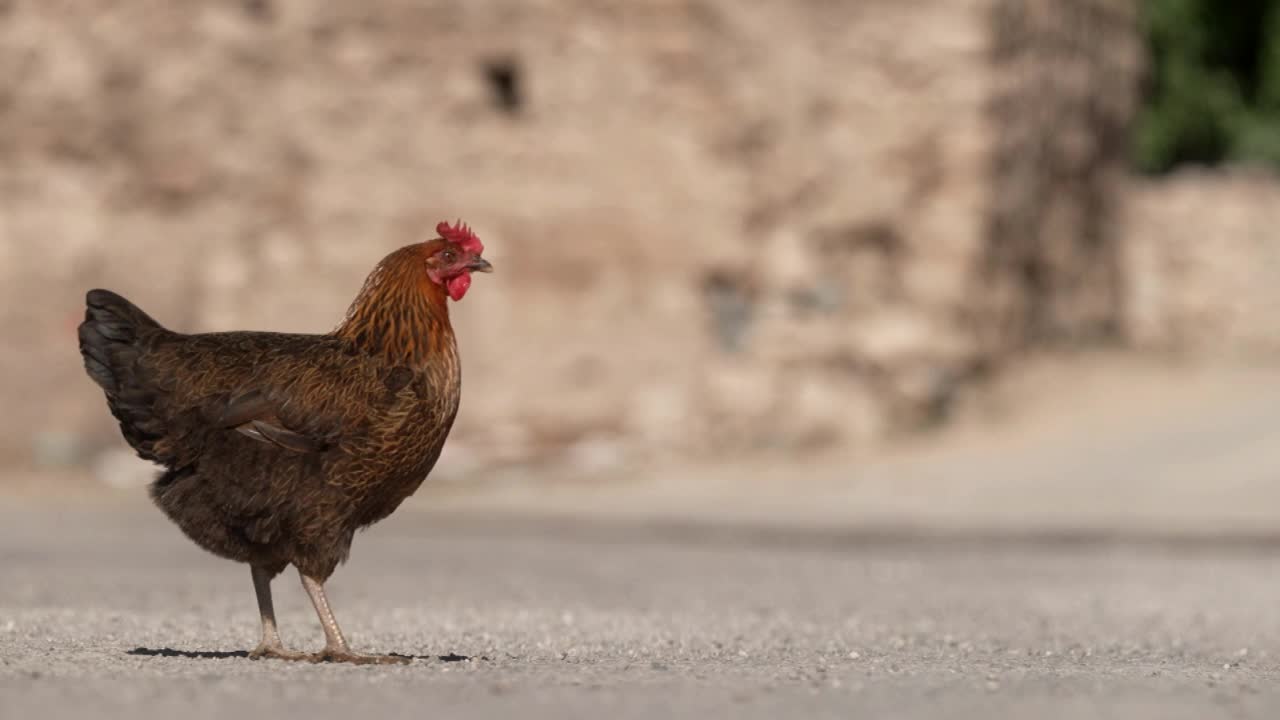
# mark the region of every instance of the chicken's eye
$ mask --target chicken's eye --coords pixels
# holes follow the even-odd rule
[[[440,256],[443,262],[450,263],[454,262],[456,259],[456,254],[451,250],[444,250]]]

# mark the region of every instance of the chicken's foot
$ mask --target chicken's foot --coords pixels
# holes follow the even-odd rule
[[[322,583],[300,571],[302,583],[312,602],[324,631],[326,638],[326,648],[306,658],[313,662],[344,662],[358,664],[401,664],[411,662],[409,657],[394,655],[371,655],[356,653],[350,650],[327,600]]]
[[[248,657],[253,660],[268,658],[291,660],[301,660],[309,658],[305,653],[287,650],[283,645],[279,635],[275,619],[270,584],[274,574],[265,568],[254,566],[251,570],[262,623],[262,638],[257,648],[250,652]]]

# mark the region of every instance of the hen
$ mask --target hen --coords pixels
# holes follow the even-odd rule
[[[439,237],[391,252],[371,273],[339,327],[327,335],[244,332],[184,334],[168,330],[121,296],[105,290],[90,290],[78,338],[86,372],[101,388],[127,442],[142,457],[165,468],[149,488],[154,502],[195,544],[219,556],[250,565],[262,622],[262,640],[249,656],[367,663],[401,661],[403,657],[352,653],[326,600],[323,584],[348,555],[354,532],[387,516],[419,487],[438,459],[458,409],[460,397],[459,360],[446,299],[461,300],[470,286],[472,272],[491,272],[479,238],[461,222],[436,226]],[[275,622],[269,583],[290,563],[297,568],[327,637],[325,649],[315,655],[284,649]]]

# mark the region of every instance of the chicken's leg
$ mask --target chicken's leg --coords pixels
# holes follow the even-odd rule
[[[258,646],[249,655],[250,659],[272,658],[292,660],[299,660],[308,657],[303,653],[286,650],[282,644],[276,624],[270,586],[273,575],[269,570],[258,566],[252,566],[252,575],[262,623],[262,638]]]
[[[326,646],[324,650],[309,657],[313,662],[347,662],[359,664],[380,664],[407,663],[410,659],[404,656],[380,655],[369,655],[352,652],[349,648],[329,605],[321,582],[300,571],[303,586],[310,597],[318,616],[326,637]]]

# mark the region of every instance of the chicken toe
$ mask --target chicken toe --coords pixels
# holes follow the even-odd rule
[[[304,652],[288,650],[278,643],[274,645],[269,644],[264,641],[248,654],[248,658],[252,660],[269,659],[274,659],[296,661],[310,661],[312,656]]]
[[[386,655],[366,654],[353,652],[348,649],[340,650],[326,648],[326,649],[308,656],[308,660],[315,663],[330,662],[336,662],[365,665],[409,664],[412,658],[402,655]]]

